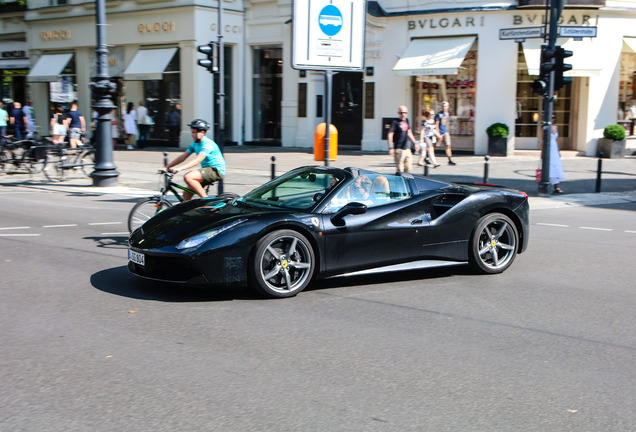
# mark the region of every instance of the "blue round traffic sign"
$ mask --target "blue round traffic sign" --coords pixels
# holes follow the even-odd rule
[[[342,15],[340,11],[336,6],[332,5],[326,5],[321,11],[318,18],[319,20],[319,25],[323,33],[329,36],[335,36],[341,29],[343,24],[343,20]]]

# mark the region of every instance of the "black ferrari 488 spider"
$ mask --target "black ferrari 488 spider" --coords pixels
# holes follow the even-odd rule
[[[240,197],[211,198],[194,200],[163,210],[132,233],[129,240],[129,270],[136,275],[153,280],[200,286],[231,285],[249,285],[269,297],[289,297],[298,294],[314,279],[363,270],[430,259],[468,263],[479,273],[501,273],[511,265],[517,254],[528,248],[529,208],[527,195],[520,191],[492,186],[447,183],[409,174],[386,175],[354,168],[339,169],[331,167],[310,166],[294,169]]]

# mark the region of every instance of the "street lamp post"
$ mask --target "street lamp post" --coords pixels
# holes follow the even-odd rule
[[[113,161],[110,112],[116,108],[111,100],[117,85],[111,82],[107,64],[108,58],[108,52],[106,44],[106,23],[105,0],[96,0],[96,10],[97,44],[96,52],[97,62],[97,81],[90,84],[91,89],[95,103],[93,107],[98,113],[96,136],[95,170],[90,175],[93,180],[93,185],[99,187],[113,186],[117,184],[119,174]]]

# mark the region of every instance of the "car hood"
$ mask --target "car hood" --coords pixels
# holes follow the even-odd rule
[[[285,213],[281,211],[257,208],[248,206],[240,202],[234,203],[222,200],[205,200],[201,199],[187,202],[173,207],[162,212],[148,221],[138,229],[132,233],[129,242],[131,246],[143,249],[153,249],[176,245],[185,239],[211,230],[220,228],[239,220],[260,218],[265,214],[270,214],[274,211]]]

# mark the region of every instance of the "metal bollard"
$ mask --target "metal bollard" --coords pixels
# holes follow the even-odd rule
[[[484,183],[488,183],[489,181],[489,162],[490,157],[489,155],[485,155],[484,159],[485,159],[483,182]]]
[[[599,151],[599,156],[597,166],[597,172],[596,183],[595,192],[600,194],[601,190],[601,183],[602,163],[602,159],[603,153]]]
[[[276,160],[275,156],[272,156],[271,159],[272,163],[271,164],[271,179],[273,180],[275,177],[275,160]]]
[[[427,177],[429,176],[429,165],[427,164],[425,164],[424,169],[424,176]]]

